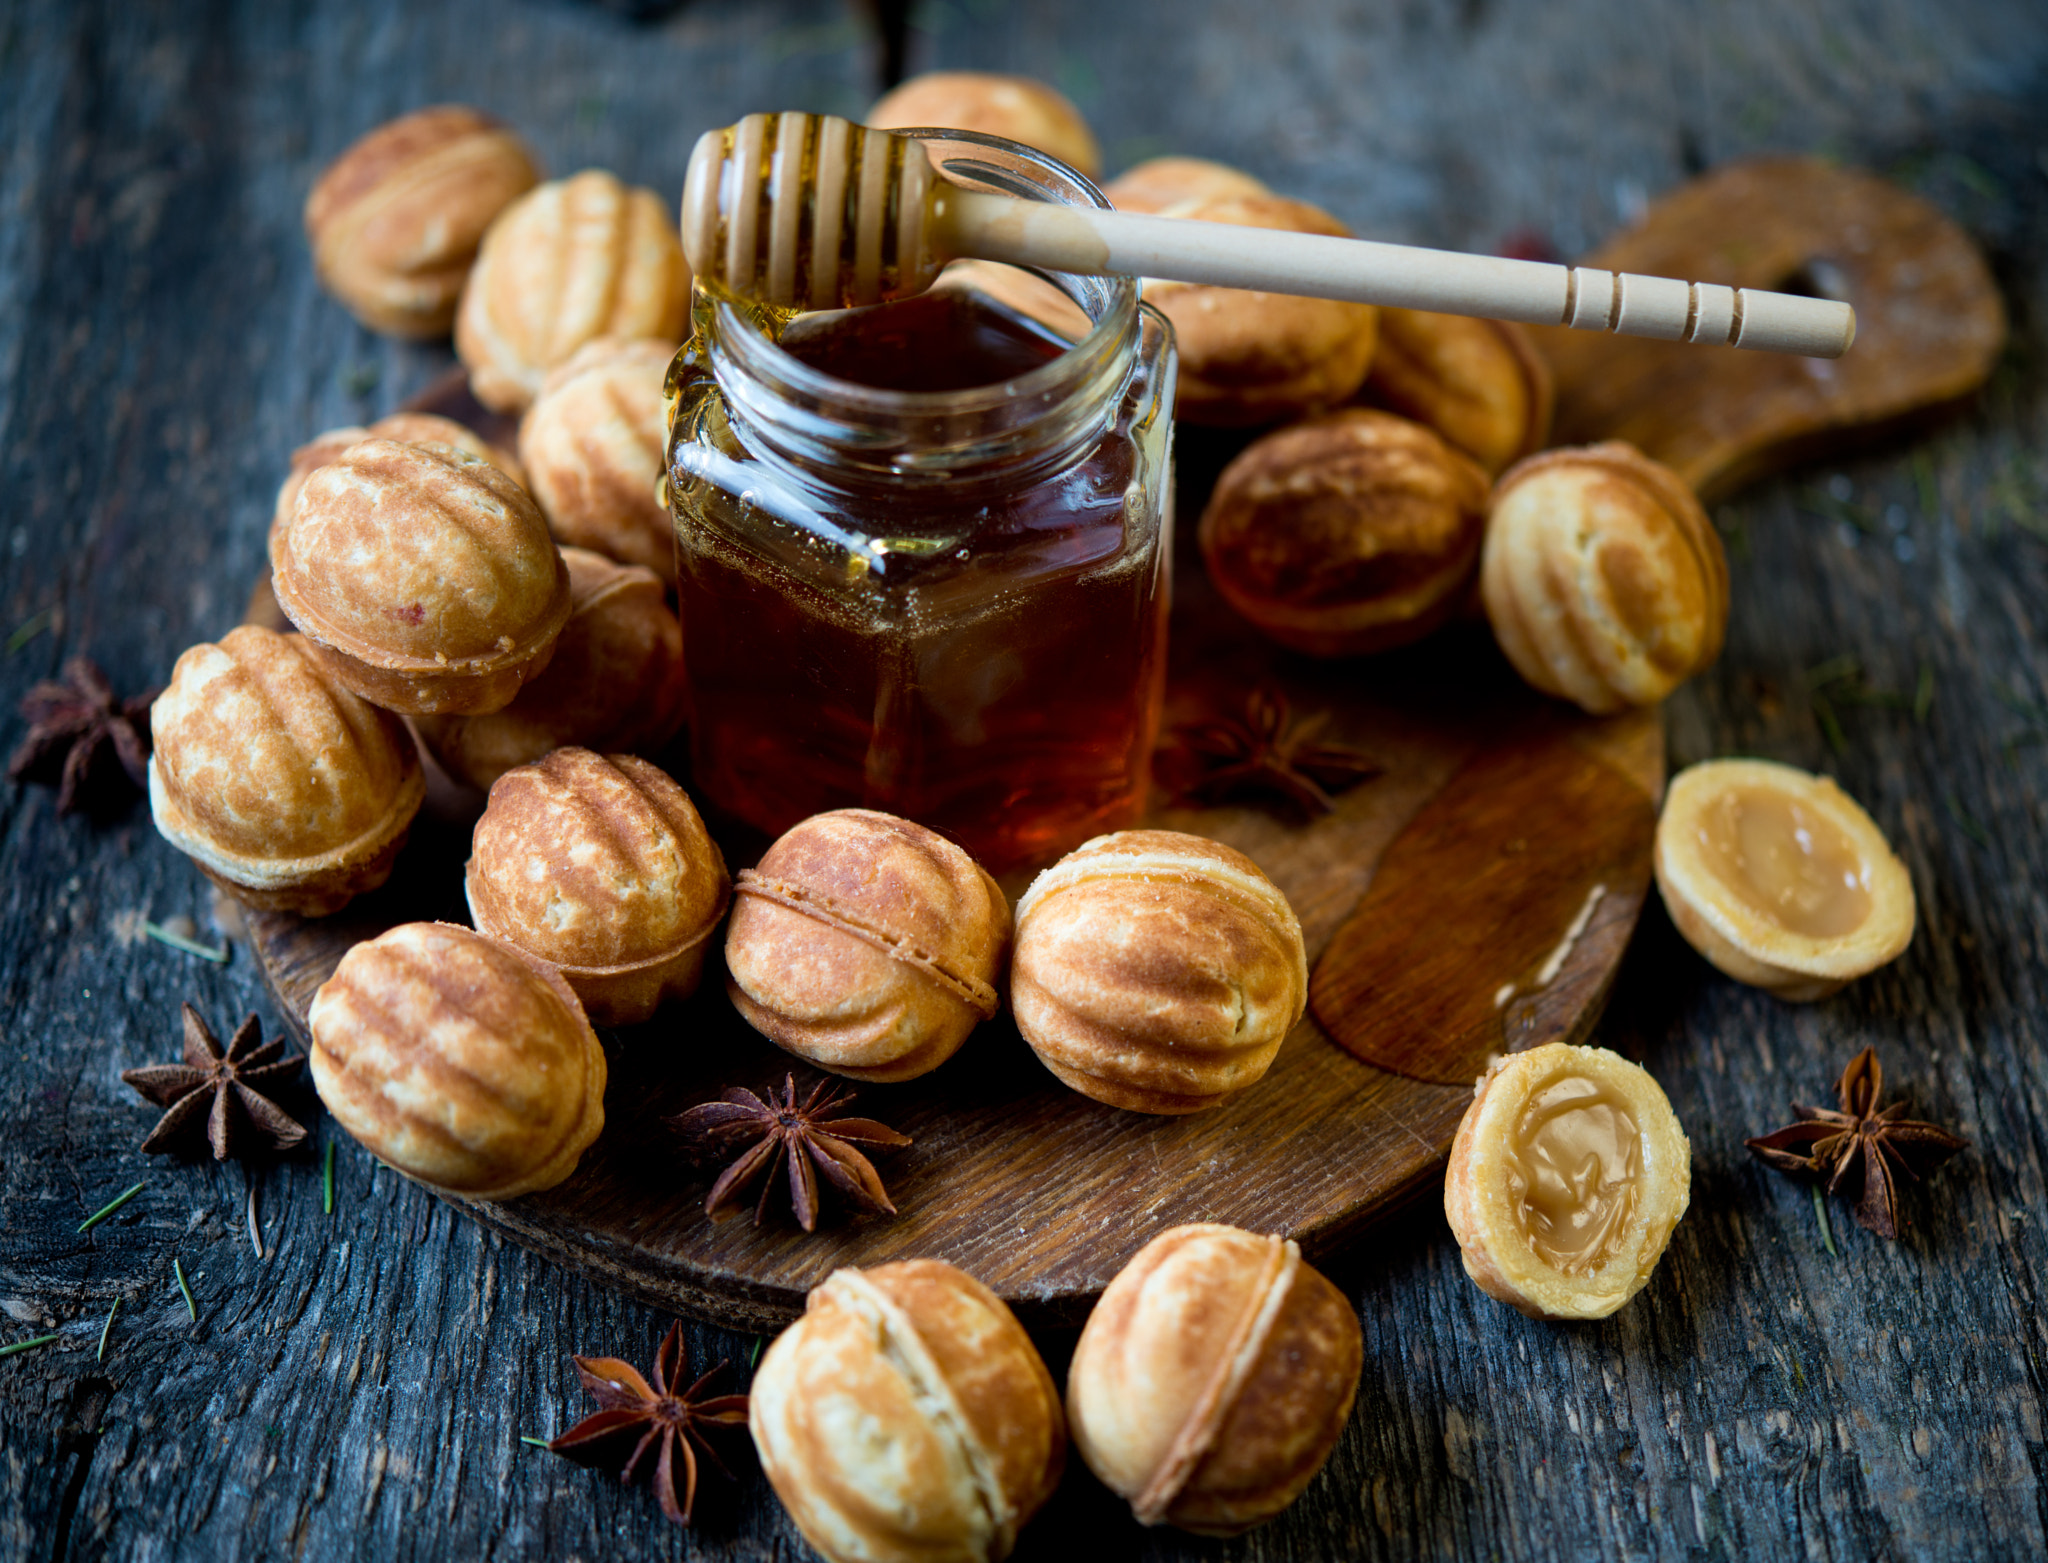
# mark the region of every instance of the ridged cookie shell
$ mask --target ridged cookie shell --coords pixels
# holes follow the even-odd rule
[[[604,1125],[605,1056],[573,992],[560,976],[473,930],[444,923],[411,923],[352,947],[309,1007],[309,1060],[316,1088],[338,1123],[383,1162],[417,1181],[463,1198],[504,1201],[566,1180]]]

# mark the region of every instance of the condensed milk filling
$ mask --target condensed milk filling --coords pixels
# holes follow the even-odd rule
[[[1818,939],[1838,938],[1853,932],[1868,919],[1872,904],[1867,865],[1848,835],[1819,811],[1774,788],[1732,788],[1701,812],[1697,828],[1702,861],[1737,899],[1796,935]]]
[[[1612,1259],[1635,1205],[1640,1167],[1640,1131],[1623,1098],[1609,1087],[1582,1075],[1565,1075],[1533,1096],[1517,1121],[1508,1159],[1508,1185],[1522,1233],[1540,1258],[1567,1277],[1584,1274]]]

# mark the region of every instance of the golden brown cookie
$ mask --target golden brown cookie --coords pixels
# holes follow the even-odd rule
[[[1222,163],[1193,157],[1165,156],[1138,163],[1103,186],[1103,193],[1118,210],[1145,215],[1181,215],[1181,211],[1211,200],[1270,195],[1272,191],[1254,176]]]
[[[1375,306],[1197,284],[1147,279],[1143,297],[1171,319],[1179,350],[1178,413],[1191,423],[1240,428],[1281,421],[1341,404],[1355,393],[1366,376],[1378,334]],[[1268,229],[1346,237],[1350,229],[1314,206],[1275,195],[1244,194],[1183,203],[1171,213],[1178,218]]]
[[[507,127],[471,108],[447,105],[422,109],[388,122],[361,138],[330,165],[309,193],[303,219],[321,281],[370,329],[416,337],[442,336],[454,320],[457,302],[484,233],[501,211],[542,177],[530,152]]]
[[[1363,1349],[1361,1326],[1348,1299],[1302,1260],[1296,1243],[1207,1222],[1170,1229],[1149,1241],[1112,1280],[1087,1320],[1069,1369],[1066,1408],[1077,1453],[1104,1484],[1130,1502],[1137,1520],[1212,1535],[1232,1535],[1272,1518],[1294,1501],[1326,1462],[1348,1420],[1361,1374]]]
[[[538,760],[556,748],[573,745],[605,752],[653,754],[673,739],[683,724],[687,699],[680,626],[658,577],[649,569],[619,564],[587,550],[566,547],[560,550],[569,572],[572,608],[545,669],[521,687],[510,705],[482,715],[421,715],[412,724],[442,768],[457,780],[485,791],[507,770]]]
[[[1469,1276],[1489,1295],[1541,1320],[1608,1317],[1646,1284],[1689,1202],[1689,1145],[1660,1087],[1644,1070],[1608,1050],[1559,1042],[1499,1058],[1479,1081],[1453,1144],[1445,1185],[1445,1210]]]
[[[364,439],[373,437],[414,444],[446,444],[489,461],[523,487],[527,482],[524,469],[512,453],[487,442],[462,423],[435,414],[400,411],[364,427],[348,426],[326,431],[292,452],[290,467],[275,499],[270,532],[274,538],[289,523],[306,477]]]
[[[372,1154],[407,1177],[467,1200],[505,1200],[562,1183],[603,1129],[607,1060],[574,994],[560,976],[471,929],[444,923],[409,923],[352,947],[311,1002],[309,1062],[317,1092],[337,1122]]]
[[[568,571],[527,492],[489,462],[449,446],[405,444],[374,438],[356,444],[306,477],[290,522],[271,542],[272,584],[282,611],[325,653],[338,678],[373,703],[404,714],[500,710],[545,665],[571,607]]]
[[[1551,373],[1526,329],[1516,323],[1394,308],[1380,310],[1378,342],[1361,396],[1365,401],[1427,425],[1494,476],[1514,462],[1541,450],[1548,437],[1554,398]]]
[[[151,810],[159,831],[222,887],[250,906],[320,917],[338,910],[354,896],[383,884],[425,795],[422,771],[412,742],[401,723],[344,688],[304,638],[246,625],[185,652],[150,712],[154,749],[148,775]]]
[[[667,774],[646,760],[571,747],[506,772],[491,788],[488,805],[475,830],[464,886],[476,928],[561,973],[597,1024],[628,1025],[647,1020],[664,1000],[696,991],[707,941],[725,911],[731,888],[724,860],[687,795]]]
[[[1481,596],[1501,649],[1528,683],[1599,715],[1656,702],[1717,659],[1728,613],[1727,565],[1720,539],[1690,489],[1674,473],[1624,443],[1552,451],[1524,460],[1502,476],[1491,498],[1481,569]]]
[[[670,513],[656,490],[664,467],[667,426],[663,384],[676,348],[667,340],[629,340],[607,337],[586,344],[548,375],[539,396],[520,424],[519,448],[533,494],[558,541],[590,549],[622,562],[647,566],[668,582],[675,577],[675,550]]]
[[[1209,577],[1231,607],[1278,642],[1316,656],[1341,656],[1384,650],[1415,641],[1441,625],[1467,599],[1479,560],[1489,488],[1484,472],[1432,431],[1405,418],[1366,409],[1348,409],[1268,434],[1245,449],[1222,473],[1200,522],[1199,539]]]
[[[1051,1494],[1065,1465],[1065,1424],[1054,1383],[1029,1339],[1004,1304],[976,1280],[940,1260],[915,1259],[862,1270],[840,1268],[810,1294],[806,1312],[763,1355],[752,1386],[749,1420],[763,1470],[806,1540],[833,1563],[925,1563],[937,1559],[1002,1559],[1011,1552],[1018,1532]]]
[[[971,71],[937,71],[911,77],[876,101],[863,122],[876,129],[937,127],[966,130],[1013,140],[1047,153],[1092,179],[1100,173],[1100,153],[1095,137],[1074,105],[1051,85],[1032,78]]]
[[[952,1056],[976,1025],[994,1015],[1011,926],[1008,903],[989,875],[958,845],[919,825],[875,810],[845,809],[812,816],[777,840],[754,868],[740,872],[726,946],[730,996],[750,1024],[780,1046],[822,1068],[855,1078],[892,1082],[926,1073]]]
[[[674,217],[653,190],[627,187],[606,171],[590,170],[533,189],[505,211],[488,231],[463,295],[456,323],[456,346],[478,401],[499,412],[522,412],[538,394],[549,370],[566,361],[585,343],[605,336],[662,339],[673,349],[685,334],[691,278]]]
[[[1307,963],[1300,922],[1284,895],[1249,858],[1220,843],[1175,831],[1135,830],[1097,837],[1037,876],[1018,904],[1016,947],[1011,970],[1012,1009],[1020,1031],[1045,1065],[1067,1085],[1097,1100],[1138,1111],[1178,1115],[1217,1105],[1261,1079],[1306,1005]]]

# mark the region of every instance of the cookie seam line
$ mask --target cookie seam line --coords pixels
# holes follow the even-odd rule
[[[906,1312],[861,1272],[851,1267],[835,1271],[825,1283],[879,1330],[883,1357],[908,1383],[915,1397],[929,1406],[958,1449],[990,1527],[990,1541],[1001,1543],[1003,1551],[1014,1534],[1017,1517],[1003,1492],[989,1452],[976,1435],[951,1387]],[[999,1555],[992,1549],[984,1549],[984,1556]]]
[[[828,897],[818,896],[803,887],[762,875],[751,869],[742,869],[734,880],[733,894],[758,897],[813,919],[859,939],[929,975],[977,1011],[983,1020],[992,1018],[1000,1005],[994,988],[976,978],[948,970],[936,958],[906,940],[870,926],[849,915]]]
[[[519,948],[522,953],[550,964],[565,974],[573,972],[580,977],[599,979],[642,972],[679,959],[703,945],[717,929],[730,904],[732,889],[728,886],[698,932],[676,945],[641,959],[608,965],[598,965],[560,960],[529,951],[511,934],[479,927],[478,931]],[[486,881],[482,898],[486,904],[486,914],[494,920],[503,917],[503,900]],[[476,892],[465,873],[465,893],[472,897],[471,908],[473,920],[477,917]]]
[[[1301,1263],[1298,1246],[1292,1241],[1269,1237],[1270,1255],[1262,1275],[1262,1290],[1256,1304],[1241,1318],[1219,1367],[1195,1403],[1164,1460],[1132,1502],[1133,1514],[1145,1525],[1159,1524],[1219,1435],[1227,1407],[1234,1402],[1260,1356],[1288,1296]]]
[[[283,859],[260,859],[219,849],[206,840],[183,806],[170,794],[169,784],[159,779],[156,755],[149,756],[146,789],[154,814],[160,804],[176,813],[167,830],[160,813],[156,813],[159,832],[182,853],[253,890],[288,889],[302,884],[307,875],[360,866],[383,850],[400,831],[410,828],[424,801],[426,779],[415,754],[407,781],[401,785],[399,800],[373,828],[328,851]],[[408,796],[413,800],[410,810],[403,806]]]

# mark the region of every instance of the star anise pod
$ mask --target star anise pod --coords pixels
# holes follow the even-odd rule
[[[1316,736],[1330,718],[1327,710],[1294,722],[1288,697],[1272,684],[1262,684],[1247,696],[1243,719],[1217,719],[1180,725],[1172,731],[1177,747],[1162,757],[1161,777],[1181,800],[1213,805],[1252,795],[1276,797],[1311,819],[1335,809],[1334,795],[1381,773],[1384,768],[1368,754],[1348,747],[1317,742]]]
[[[287,1043],[281,1038],[262,1044],[260,1019],[254,1012],[244,1020],[225,1051],[192,1004],[183,1004],[183,1062],[122,1071],[121,1079],[148,1100],[167,1110],[140,1147],[146,1152],[171,1152],[196,1135],[202,1122],[216,1161],[239,1154],[251,1135],[273,1150],[287,1150],[305,1139],[306,1130],[269,1100],[270,1093],[295,1079],[305,1061],[302,1056],[282,1057]]]
[[[744,1425],[748,1416],[747,1394],[700,1398],[704,1390],[728,1365],[722,1361],[684,1390],[676,1388],[684,1366],[681,1328],[678,1323],[671,1328],[656,1357],[652,1385],[631,1365],[616,1357],[573,1358],[579,1379],[602,1408],[548,1443],[549,1450],[588,1466],[620,1465],[621,1484],[630,1484],[648,1451],[659,1446],[652,1480],[664,1515],[678,1525],[689,1525],[697,1483],[696,1448],[730,1479],[731,1474],[703,1434],[702,1427]]]
[[[146,787],[150,740],[148,722],[150,705],[160,691],[154,690],[124,701],[117,699],[104,673],[90,659],[77,655],[66,662],[61,681],[39,681],[22,699],[18,708],[30,731],[9,759],[8,774],[11,780],[44,779],[54,770],[58,778],[58,812],[69,813],[79,806],[83,789],[97,771],[104,771],[103,757],[109,747],[137,788]]]
[[[1828,1193],[1861,1191],[1855,1215],[1862,1226],[1890,1240],[1898,1234],[1896,1175],[1901,1172],[1915,1180],[1967,1146],[1967,1142],[1934,1124],[1902,1118],[1904,1100],[1879,1109],[1883,1074],[1873,1048],[1867,1048],[1848,1065],[1837,1084],[1840,1111],[1794,1105],[1799,1122],[1746,1143],[1756,1156],[1779,1171],[1827,1179]]]
[[[823,1080],[799,1105],[792,1073],[778,1098],[772,1087],[766,1099],[740,1086],[725,1090],[722,1100],[701,1104],[668,1120],[702,1160],[728,1156],[739,1146],[754,1141],[716,1180],[705,1202],[705,1212],[716,1222],[734,1214],[755,1179],[763,1180],[753,1222],[760,1226],[781,1172],[785,1168],[794,1214],[806,1232],[815,1231],[818,1211],[818,1172],[861,1210],[896,1214],[877,1172],[856,1146],[898,1147],[910,1145],[911,1139],[871,1119],[835,1116],[855,1099],[854,1091]]]

